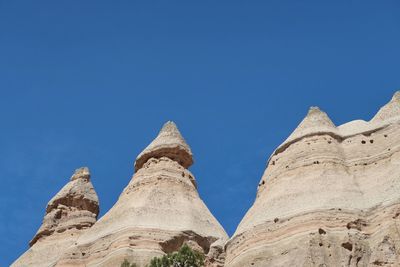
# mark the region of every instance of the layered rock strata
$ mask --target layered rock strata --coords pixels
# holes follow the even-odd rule
[[[400,266],[400,226],[400,94],[398,91],[389,103],[382,108],[370,122],[358,120],[336,127],[325,113],[317,108],[311,108],[308,114],[286,141],[278,147],[269,159],[266,170],[259,184],[256,200],[241,222],[234,235],[226,246],[226,266],[233,267],[260,266]]]
[[[153,257],[178,250],[185,243],[207,255],[208,266],[222,266],[224,258],[223,246],[228,236],[200,198],[198,193],[195,179],[192,173],[187,169],[193,162],[191,150],[181,135],[173,122],[167,122],[161,130],[157,137],[137,158],[135,164],[136,172],[126,188],[124,189],[117,202],[96,224],[78,239],[76,244],[67,251],[58,262],[56,266],[120,266],[124,259],[141,266],[146,266]]]
[[[19,267],[35,266],[36,267],[54,266],[60,255],[68,248],[75,243],[77,239],[86,229],[91,227],[96,221],[97,216],[99,212],[99,204],[97,195],[90,180],[90,173],[88,168],[84,167],[76,170],[69,181],[50,201],[47,206],[45,215],[41,226],[36,234],[30,242],[30,249],[21,256],[12,266]]]

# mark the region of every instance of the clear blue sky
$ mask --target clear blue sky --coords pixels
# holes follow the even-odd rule
[[[100,198],[102,215],[113,205],[133,174],[133,160],[155,136],[165,120],[174,120],[194,152],[196,162],[191,169],[198,181],[201,197],[230,235],[254,200],[257,186],[268,157],[299,123],[311,105],[319,105],[337,125],[355,119],[369,120],[400,86],[400,1],[140,1],[0,1],[0,170],[1,176],[0,199],[0,266],[7,266],[25,250],[41,223],[47,202],[69,179],[74,169],[81,166],[89,166],[92,172],[92,181]]]

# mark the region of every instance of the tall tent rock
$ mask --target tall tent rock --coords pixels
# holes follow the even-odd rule
[[[400,266],[400,237],[399,233],[400,215],[400,95],[398,91],[389,103],[382,107],[374,118],[369,122],[358,120],[336,127],[325,113],[317,108],[311,108],[308,114],[286,141],[278,147],[269,159],[267,167],[259,184],[256,200],[239,225],[235,233],[226,245],[226,267],[303,266]]]
[[[191,151],[174,122],[167,122],[162,128],[155,140],[137,157],[135,164],[136,172],[113,207],[90,229],[77,239],[77,244],[64,254],[55,266],[119,266],[125,259],[140,266],[146,266],[153,257],[176,251],[184,244],[205,254],[209,266],[222,266],[224,258],[223,246],[228,237],[224,230],[208,209],[198,194],[195,179],[192,173],[187,169],[193,162]]]

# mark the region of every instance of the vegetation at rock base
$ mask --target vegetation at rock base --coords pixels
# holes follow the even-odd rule
[[[193,250],[185,244],[181,247],[179,251],[165,255],[161,257],[156,257],[152,259],[150,263],[147,267],[204,267],[204,255],[201,253]],[[125,259],[120,267],[137,267],[136,263],[131,263]]]
[[[171,253],[163,256],[159,258],[153,258],[150,263],[149,267],[204,267],[204,255],[198,252],[193,250],[185,244],[181,248],[178,252]]]
[[[120,267],[139,267],[134,263],[131,264],[128,260],[127,260],[125,258]]]

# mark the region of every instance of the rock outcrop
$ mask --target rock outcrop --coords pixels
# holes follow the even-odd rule
[[[140,153],[135,162],[135,173],[115,204],[103,217],[96,222],[99,209],[97,196],[90,181],[88,168],[77,169],[69,182],[48,204],[42,225],[30,243],[31,248],[12,265],[17,267],[28,266],[51,267],[90,266],[117,267],[126,259],[140,267],[146,266],[153,257],[176,251],[184,244],[206,254],[206,267],[265,267],[270,266],[335,267],[400,266],[400,92],[397,92],[389,103],[382,107],[370,121],[356,120],[336,127],[325,112],[316,107],[311,108],[306,116],[294,131],[272,154],[259,184],[255,202],[242,220],[232,238],[228,240],[224,230],[205,205],[198,194],[196,180],[188,168],[194,163],[191,150],[173,122],[167,122],[153,142]]]
[[[188,146],[173,122],[167,122],[161,130],[157,137],[137,158],[135,164],[136,172],[128,185],[123,191],[115,205],[91,228],[78,238],[75,245],[70,248],[58,261],[56,266],[119,266],[126,259],[140,266],[146,266],[153,257],[178,250],[185,243],[207,255],[208,266],[222,266],[224,258],[223,246],[227,238],[225,231],[210,212],[199,196],[194,176],[187,168],[193,163],[192,154]]]
[[[286,141],[276,149],[269,159],[266,170],[259,184],[256,200],[241,222],[235,233],[226,246],[226,267],[304,266],[400,266],[400,114],[400,92],[397,92],[389,103],[382,108],[370,122],[358,120],[336,127],[325,113],[317,108],[311,108],[308,114]]]
[[[19,267],[33,266],[37,267],[54,266],[60,255],[68,248],[75,243],[77,239],[86,229],[91,227],[96,221],[97,216],[99,212],[99,204],[97,195],[90,180],[90,176],[89,169],[85,167],[76,170],[69,181],[50,201],[47,206],[45,215],[41,226],[36,234],[30,242],[30,249],[21,256],[12,266]]]

